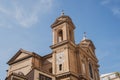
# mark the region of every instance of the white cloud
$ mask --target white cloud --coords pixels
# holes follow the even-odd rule
[[[120,15],[120,8],[113,8],[112,11],[114,15]]]
[[[10,12],[2,7],[0,7],[0,12],[8,15],[9,13]]]
[[[28,27],[37,22],[38,18],[38,15],[36,14],[33,13],[35,12],[24,12],[26,11],[20,8],[16,8],[16,11],[14,16],[17,21],[20,25],[24,27]]]
[[[103,5],[109,4],[111,0],[104,0],[100,3]]]
[[[110,12],[114,13],[112,14],[118,17],[120,17],[120,0],[102,0],[101,4],[106,7],[110,10],[112,11]]]
[[[11,6],[13,7],[6,5],[9,3],[4,4],[4,6],[0,6],[0,13],[3,17],[4,14],[5,18],[3,19],[7,19],[4,21],[8,21],[9,20],[13,22],[13,24],[17,24],[23,27],[31,27],[32,25],[37,23],[38,21],[39,19],[40,21],[40,17],[46,13],[48,13],[52,8],[53,4],[53,0],[35,0],[37,1],[31,0],[25,0],[27,1],[21,0],[15,0],[17,1],[12,0],[9,4],[13,5]],[[6,22],[1,23],[0,21],[0,24],[4,25],[2,24]],[[28,4],[25,4],[26,3]]]

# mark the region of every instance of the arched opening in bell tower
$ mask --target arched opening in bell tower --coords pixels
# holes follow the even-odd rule
[[[64,41],[63,40],[63,32],[64,31],[60,30],[58,32],[58,42]]]

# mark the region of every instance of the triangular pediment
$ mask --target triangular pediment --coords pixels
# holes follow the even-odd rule
[[[32,52],[27,51],[22,49],[20,49],[8,62],[8,64],[10,64],[19,60],[26,59],[24,58],[28,57],[32,56]]]
[[[14,61],[24,58],[30,55],[26,53],[24,53],[22,52]]]

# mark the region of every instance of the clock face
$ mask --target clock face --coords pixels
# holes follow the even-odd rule
[[[56,54],[56,59],[57,61],[56,60],[57,64],[62,64],[64,61],[64,53],[62,52]]]

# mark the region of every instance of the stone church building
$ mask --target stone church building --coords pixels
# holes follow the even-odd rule
[[[10,66],[9,67],[7,71],[7,75],[6,80],[100,80],[99,75],[99,70],[98,59],[96,58],[95,51],[95,47],[92,41],[91,40],[86,38],[86,36],[85,35],[79,44],[77,44],[75,43],[74,34],[75,25],[73,23],[70,17],[66,15],[62,14],[61,16],[57,18],[53,24],[51,26],[52,31],[53,39],[52,45],[50,47],[52,50],[52,52],[44,56],[41,56],[34,52],[31,52],[21,49],[6,63]]]

